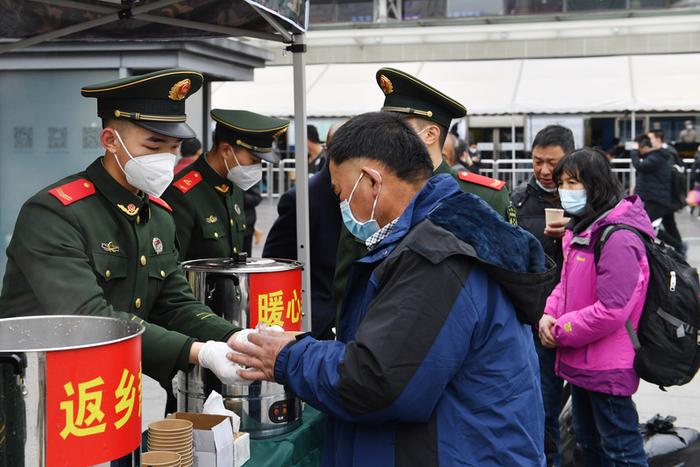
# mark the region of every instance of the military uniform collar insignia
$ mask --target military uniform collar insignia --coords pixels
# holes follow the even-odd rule
[[[223,184],[219,185],[215,185],[214,188],[218,191],[223,194],[227,194],[229,192],[230,188],[231,187],[227,184]]]
[[[143,210],[144,200],[144,196],[138,196],[129,191],[122,186],[107,172],[102,163],[102,158],[98,158],[86,170],[89,178],[101,195],[105,197],[116,210],[129,219],[133,220],[144,215]]]
[[[215,215],[211,214],[213,215],[211,215],[205,219],[206,223],[211,224],[216,223],[218,219]]]

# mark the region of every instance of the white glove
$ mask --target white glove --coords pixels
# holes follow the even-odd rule
[[[243,368],[242,366],[234,363],[225,356],[233,351],[226,342],[209,341],[204,344],[199,353],[198,358],[200,366],[211,370],[224,384],[248,384],[251,382],[239,376],[238,370]]]

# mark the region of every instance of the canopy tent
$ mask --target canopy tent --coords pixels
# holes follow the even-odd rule
[[[293,53],[293,89],[294,102],[287,114],[295,117],[296,135],[296,162],[299,180],[307,180],[305,85],[305,33],[308,23],[308,0],[61,0],[0,0],[0,55],[48,41],[67,40],[73,41],[134,40],[143,41],[211,37],[253,37],[288,44],[287,50]],[[308,184],[302,183],[297,186],[297,244],[298,257],[305,265],[302,275],[303,330],[311,330],[309,246],[308,219]],[[247,108],[239,102],[235,102],[236,108]],[[259,111],[260,106],[246,106]],[[290,101],[289,91],[285,98]]]
[[[309,80],[307,90],[308,115],[314,117],[347,117],[380,108],[383,97],[375,83],[374,74],[380,66],[392,66],[412,74],[436,87],[465,105],[470,115],[555,114],[637,111],[699,111],[700,105],[700,54],[677,54],[673,55],[657,55],[508,60],[409,62],[390,64],[336,64],[308,66]],[[280,116],[291,115],[293,110],[285,97],[289,91],[284,85],[291,77],[291,66],[277,66],[256,70],[254,82],[221,84],[212,94],[212,99],[219,107],[235,101],[264,107],[268,113]],[[280,86],[256,87],[260,84],[276,83]]]

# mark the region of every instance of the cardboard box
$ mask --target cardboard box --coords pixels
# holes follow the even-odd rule
[[[250,450],[250,438],[248,433],[244,432],[238,432],[234,434],[234,463],[233,467],[240,467],[246,463],[250,458],[251,455]]]
[[[177,412],[169,416],[173,418],[190,420],[193,424],[194,456],[194,466],[199,467],[230,467],[234,465],[234,437],[230,417],[219,415],[213,415]]]

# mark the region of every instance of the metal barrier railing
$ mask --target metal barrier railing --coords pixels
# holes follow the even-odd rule
[[[532,173],[532,159],[485,159],[481,161],[480,174],[505,181],[511,190],[519,184],[527,181]],[[295,159],[283,159],[278,165],[273,165],[263,161],[263,181],[261,185],[261,193],[269,199],[277,198],[292,187],[296,180]],[[628,190],[636,184],[636,172],[631,164],[631,159],[613,159],[611,163],[613,172],[617,175],[623,187]],[[688,174],[693,162],[693,158],[682,159]],[[688,190],[692,187],[688,176]]]

